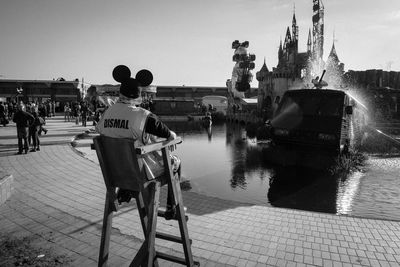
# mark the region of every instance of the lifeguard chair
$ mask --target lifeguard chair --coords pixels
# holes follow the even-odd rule
[[[120,204],[118,200],[118,190],[127,190],[135,198],[144,234],[145,240],[129,266],[158,266],[158,258],[189,266],[200,266],[199,262],[195,262],[193,259],[187,225],[178,176],[173,171],[171,165],[170,152],[177,144],[181,142],[181,137],[170,141],[159,142],[140,147],[134,147],[134,141],[130,139],[114,138],[103,136],[94,137],[94,142],[93,147],[96,151],[103,175],[104,180],[107,190],[104,211],[101,241],[99,255],[98,266],[107,266],[107,262],[109,257],[109,244],[113,212],[117,212]],[[163,185],[168,185],[168,197],[174,207],[176,212],[174,218],[178,221],[181,237],[168,234],[156,232],[157,216],[165,217],[165,212],[159,210],[159,204],[160,190]],[[155,246],[155,238],[158,238],[183,244],[184,257],[182,258],[156,251]],[[155,178],[143,160],[143,156],[154,151],[161,151],[164,170],[164,174]]]

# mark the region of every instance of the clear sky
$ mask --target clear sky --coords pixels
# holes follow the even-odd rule
[[[236,39],[250,42],[249,52],[256,55],[256,67],[253,74],[261,68],[264,58],[269,69],[276,66],[279,41],[285,37],[286,27],[291,25],[294,6],[300,33],[299,48],[300,52],[306,51],[308,31],[312,24],[312,0],[127,0],[0,0],[0,79],[50,79],[62,77],[68,80],[85,78],[85,82],[96,84],[110,83],[116,84],[111,75],[112,70],[116,65],[124,64],[130,67],[134,75],[139,69],[146,68],[153,72],[155,85],[218,86],[225,86],[226,79],[230,78],[233,65],[231,43]],[[345,70],[362,70],[374,68],[400,71],[400,0],[324,0],[325,12],[325,59],[331,49],[334,31],[337,40],[335,44],[339,58],[345,65]],[[255,77],[252,86],[258,87]]]

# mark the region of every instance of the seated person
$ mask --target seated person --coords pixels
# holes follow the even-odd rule
[[[120,88],[120,95],[118,101],[106,110],[99,121],[96,126],[96,130],[102,135],[115,138],[132,138],[135,142],[135,147],[145,145],[155,141],[157,137],[169,139],[176,139],[176,133],[170,130],[164,123],[160,121],[156,115],[145,109],[140,107],[141,101],[140,86],[148,86],[154,78],[149,70],[142,70],[137,73],[135,79],[130,77],[131,73],[128,67],[120,65],[113,69],[113,76],[116,81],[121,83]],[[160,176],[163,172],[163,162],[159,152],[146,154],[143,162],[148,166],[154,177]],[[128,190],[119,190],[118,197],[119,202],[128,202],[132,196]],[[180,161],[176,156],[172,156],[171,160],[174,172],[180,176]],[[168,199],[166,217],[167,218],[168,211],[171,211],[173,217],[174,213],[170,210],[175,209],[170,204],[169,197]]]

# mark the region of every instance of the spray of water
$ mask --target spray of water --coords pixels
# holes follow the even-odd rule
[[[365,123],[366,129],[373,133],[378,138],[374,138],[368,141],[374,143],[377,142],[382,142],[383,139],[385,143],[388,142],[393,146],[400,149],[400,142],[396,139],[389,135],[385,133],[381,130],[374,127],[375,123],[373,114],[371,114],[373,109],[371,107],[373,99],[366,96],[365,92],[365,88],[360,88],[348,87],[348,86],[343,79],[343,75],[338,71],[328,71],[324,77],[324,80],[328,81],[329,85],[328,88],[330,88],[343,91],[352,98],[356,105],[362,108],[363,113],[353,113],[354,121],[353,125],[350,125],[350,137],[353,142],[356,135],[355,130],[359,125],[356,123]],[[304,87],[309,88],[313,88],[308,85],[311,84],[311,79],[314,79],[322,73],[321,63],[314,61],[310,61],[306,73],[305,77],[303,77],[304,83]]]

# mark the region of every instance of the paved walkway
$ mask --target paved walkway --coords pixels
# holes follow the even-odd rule
[[[200,261],[202,266],[400,266],[400,222],[357,218],[246,204],[209,197],[190,192],[183,192],[184,202],[188,209],[189,220],[188,225],[190,237],[193,241],[192,249],[196,260]],[[47,125],[49,133],[41,138],[41,151],[17,156],[16,131],[13,125],[0,129],[0,170],[4,173],[12,174],[14,178],[14,193],[0,208],[0,233],[6,233],[16,237],[36,235],[42,247],[52,247],[58,253],[68,255],[73,261],[70,266],[96,266],[100,241],[101,227],[105,190],[100,169],[96,163],[82,157],[70,144],[72,137],[83,132],[86,128],[65,121],[61,117],[49,118]],[[140,223],[135,207],[131,202],[123,207],[122,211],[116,214],[111,241],[110,266],[127,266],[139,247],[143,239]],[[181,245],[157,239],[158,249],[164,252],[182,255]],[[158,224],[159,231],[178,234],[177,222],[159,219]],[[168,262],[161,262],[160,266],[176,266]],[[165,203],[165,192],[162,192],[163,202]]]

